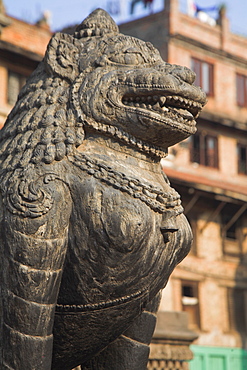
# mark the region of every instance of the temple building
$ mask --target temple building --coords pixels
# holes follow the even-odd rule
[[[189,255],[175,270],[164,292],[160,308],[160,312],[171,311],[184,311],[188,313],[190,329],[197,333],[198,337],[193,346],[194,358],[190,365],[190,370],[244,370],[247,366],[247,283],[247,58],[247,38],[231,33],[225,7],[219,8],[218,19],[210,23],[207,18],[181,13],[178,0],[166,0],[163,11],[120,25],[121,32],[152,42],[159,50],[163,59],[170,63],[183,65],[193,69],[197,74],[195,83],[203,88],[207,95],[208,101],[199,118],[197,132],[194,136],[171,148],[167,157],[162,163],[165,172],[168,176],[172,185],[181,195],[186,214],[192,226],[194,237],[193,247]],[[156,369],[166,369],[157,363]]]

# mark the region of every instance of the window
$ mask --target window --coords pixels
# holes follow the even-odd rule
[[[237,148],[238,164],[238,173],[247,175],[247,143],[246,145],[242,144],[238,144]]]
[[[245,316],[247,292],[244,289],[240,288],[228,288],[227,291],[229,319],[229,329],[235,331],[242,333],[245,333],[247,328],[246,323],[246,316]]]
[[[182,308],[185,313],[186,311],[188,315],[189,327],[189,328],[194,329],[198,329],[200,326],[199,309],[198,288],[198,283],[193,281],[182,281],[181,283],[182,295]]]
[[[13,105],[14,105],[17,99],[19,93],[26,81],[26,77],[23,75],[12,71],[8,71],[8,93],[7,98],[8,100],[8,104]]]
[[[191,162],[193,162],[206,166],[216,168],[218,168],[218,140],[216,136],[201,133],[197,133],[192,137],[191,146],[191,154],[190,158]]]
[[[241,75],[242,74],[237,74],[236,77],[236,94],[237,102],[238,106],[243,107],[247,107],[247,76]]]
[[[191,67],[194,72],[196,73],[196,77],[195,84],[196,85],[200,86],[208,96],[212,96],[213,94],[213,65],[206,62],[198,59],[192,58],[192,63]]]

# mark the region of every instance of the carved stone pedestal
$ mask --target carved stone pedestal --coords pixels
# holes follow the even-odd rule
[[[189,370],[189,365],[188,361],[193,358],[193,354],[189,347],[192,342],[197,338],[197,334],[188,329],[188,320],[186,312],[159,312],[157,316],[157,322],[156,327],[151,345],[149,361],[148,366],[148,370]]]

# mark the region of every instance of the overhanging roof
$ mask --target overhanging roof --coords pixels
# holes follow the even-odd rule
[[[196,175],[191,173],[178,171],[168,167],[164,167],[164,171],[170,180],[177,182],[182,185],[196,189],[202,191],[213,194],[217,196],[222,196],[236,200],[241,201],[247,202],[247,186],[244,186],[233,183],[227,182],[220,180],[213,179],[199,175]]]
[[[43,56],[38,54],[22,48],[13,44],[7,42],[2,40],[0,40],[0,50],[3,51],[14,54],[17,56],[19,56],[24,57],[28,59],[36,62],[40,62],[43,58]]]
[[[245,123],[232,119],[228,117],[224,117],[214,113],[210,111],[204,110],[200,113],[200,119],[203,119],[211,122],[214,123],[229,127],[232,127],[239,130],[244,130],[246,133],[247,127],[247,119]]]

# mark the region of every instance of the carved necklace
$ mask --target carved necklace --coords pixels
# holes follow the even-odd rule
[[[100,122],[88,122],[84,121],[85,126],[91,127],[96,131],[116,139],[120,142],[126,144],[131,147],[135,148],[139,151],[144,153],[152,157],[161,159],[166,157],[168,150],[166,149],[162,149],[153,145],[147,143],[139,139],[119,128],[115,126],[109,125],[104,124]]]
[[[173,215],[177,215],[183,212],[179,195],[173,188],[169,187],[169,193],[164,191],[156,186],[149,184],[145,184],[136,178],[129,178],[126,174],[116,171],[108,165],[99,162],[80,152],[68,157],[71,162],[84,171],[103,182],[119,190],[127,193],[133,197],[139,199],[147,205],[153,210],[160,213],[170,213]]]

